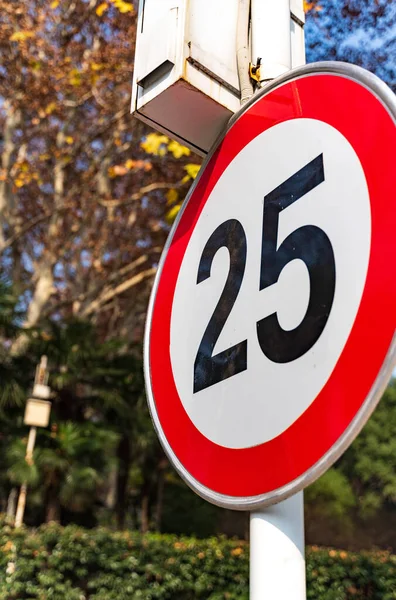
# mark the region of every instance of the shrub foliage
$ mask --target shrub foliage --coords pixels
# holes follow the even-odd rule
[[[75,526],[61,527],[52,523],[35,530],[23,529],[16,531],[4,524],[0,530],[0,600],[24,599],[53,600],[191,600],[248,600],[249,546],[242,541],[212,538],[206,540],[168,535],[150,534],[143,536],[135,532],[115,533],[104,529],[84,530]],[[307,574],[308,598],[314,600],[396,600],[396,556],[385,552],[355,553],[312,547],[307,550]]]

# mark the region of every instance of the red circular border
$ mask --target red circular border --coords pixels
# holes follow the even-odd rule
[[[338,74],[316,74],[303,76],[281,86],[259,99],[235,122],[206,166],[176,228],[162,268],[152,311],[149,350],[152,392],[158,417],[165,436],[175,455],[194,479],[214,492],[233,497],[257,496],[279,489],[305,473],[327,453],[349,426],[364,402],[382,366],[394,335],[396,322],[396,234],[396,211],[391,196],[396,188],[396,170],[392,164],[396,142],[396,132],[393,120],[381,102],[363,85]],[[324,121],[342,133],[356,151],[365,173],[370,196],[372,225],[371,250],[366,282],[358,313],[346,345],[329,379],[310,407],[284,432],[269,442],[246,449],[229,449],[215,444],[202,435],[189,418],[179,398],[173,376],[170,355],[170,326],[173,297],[179,271],[189,240],[203,208],[214,186],[234,157],[255,137],[276,124],[295,118],[309,118]]]

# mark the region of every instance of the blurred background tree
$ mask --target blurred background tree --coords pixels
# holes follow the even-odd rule
[[[92,526],[99,524],[205,535],[216,532],[245,535],[247,516],[214,508],[193,495],[175,474],[159,446],[146,406],[142,370],[142,334],[149,293],[164,241],[188,189],[199,170],[200,160],[182,145],[150,130],[129,115],[137,2],[122,0],[31,0],[28,6],[0,0],[0,49],[3,57],[0,73],[0,272],[0,510],[13,517],[18,486],[26,479],[29,485],[26,521],[33,526],[50,519]],[[396,546],[390,523],[396,524],[396,450],[393,432],[396,426],[396,385],[392,383],[375,415],[342,460],[306,492],[307,541],[350,546],[377,544]],[[391,85],[395,85],[396,4],[390,0],[319,0],[305,3],[307,15],[306,35],[308,60],[344,60],[368,67]],[[36,364],[43,353],[49,357],[50,383],[53,392],[50,428],[39,431],[33,466],[24,461],[27,430],[23,425],[24,404],[31,390]]]
[[[306,27],[307,57],[308,62],[323,60],[332,60],[343,61],[357,64],[375,73],[382,79],[395,91],[396,87],[396,36],[395,32],[396,14],[396,3],[392,0],[316,0],[312,2],[305,2],[308,11]]]
[[[0,41],[3,59],[0,80],[2,139],[0,185],[0,250],[3,256],[2,271],[12,280],[15,291],[26,308],[24,327],[34,327],[44,319],[79,317],[95,322],[105,337],[121,334],[128,343],[140,341],[150,285],[169,227],[165,219],[173,198],[186,192],[188,185],[183,167],[191,160],[189,150],[163,136],[151,135],[142,124],[130,116],[130,93],[136,20],[134,5],[128,2],[48,1],[34,0],[27,10],[8,2],[1,2]],[[14,345],[13,352],[18,354],[27,339],[22,335]]]

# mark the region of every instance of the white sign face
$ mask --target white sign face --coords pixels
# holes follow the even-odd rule
[[[313,119],[301,118],[283,122],[265,131],[245,146],[224,172],[211,193],[192,234],[178,276],[172,308],[170,335],[170,354],[174,380],[182,404],[193,424],[210,441],[227,448],[249,448],[269,441],[288,429],[307,409],[327,382],[343,350],[353,325],[364,290],[370,252],[371,226],[370,200],[365,176],[357,154],[344,136],[327,123]],[[295,357],[267,356],[257,323],[270,323],[269,316],[276,313],[281,328],[287,332],[296,331],[316,310],[310,305],[320,301],[321,293],[328,306],[328,313],[316,338],[306,339],[303,331]],[[212,357],[234,347],[241,363],[231,375],[199,381],[199,350],[210,344]],[[311,253],[320,252],[328,262],[328,279],[314,282],[315,275],[304,252],[299,250],[299,240]],[[221,233],[226,223],[233,236],[237,228],[241,244],[234,264],[229,250],[224,243],[216,245],[215,232]],[[280,207],[277,192],[285,182],[292,186],[289,205]],[[264,280],[260,270],[264,259],[277,271],[269,282]],[[263,229],[274,232],[273,247],[263,248]],[[225,287],[228,300],[217,306]],[[233,360],[231,351],[224,360],[229,365]],[[293,185],[297,187],[297,199],[293,199]],[[312,334],[312,321],[307,336]]]

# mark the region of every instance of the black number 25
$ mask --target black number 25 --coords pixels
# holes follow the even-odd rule
[[[323,155],[321,154],[264,197],[260,278],[259,289],[262,290],[276,283],[284,267],[292,260],[299,259],[304,262],[308,270],[310,282],[310,295],[306,313],[300,324],[292,330],[285,330],[281,327],[276,312],[257,322],[257,336],[262,351],[272,362],[287,363],[300,357],[312,347],[321,335],[330,314],[335,292],[335,262],[333,249],[330,240],[323,230],[313,225],[304,225],[293,232],[277,247],[279,217],[280,213],[324,181]],[[247,244],[245,232],[239,220],[231,219],[221,224],[212,234],[204,247],[199,264],[197,279],[198,284],[210,277],[213,259],[220,248],[227,247],[230,257],[229,273],[222,293],[205,331],[195,358],[193,392],[195,393],[222,381],[247,369],[247,340],[242,341],[228,349],[213,355],[213,350],[238,295],[243,279],[246,264]]]

